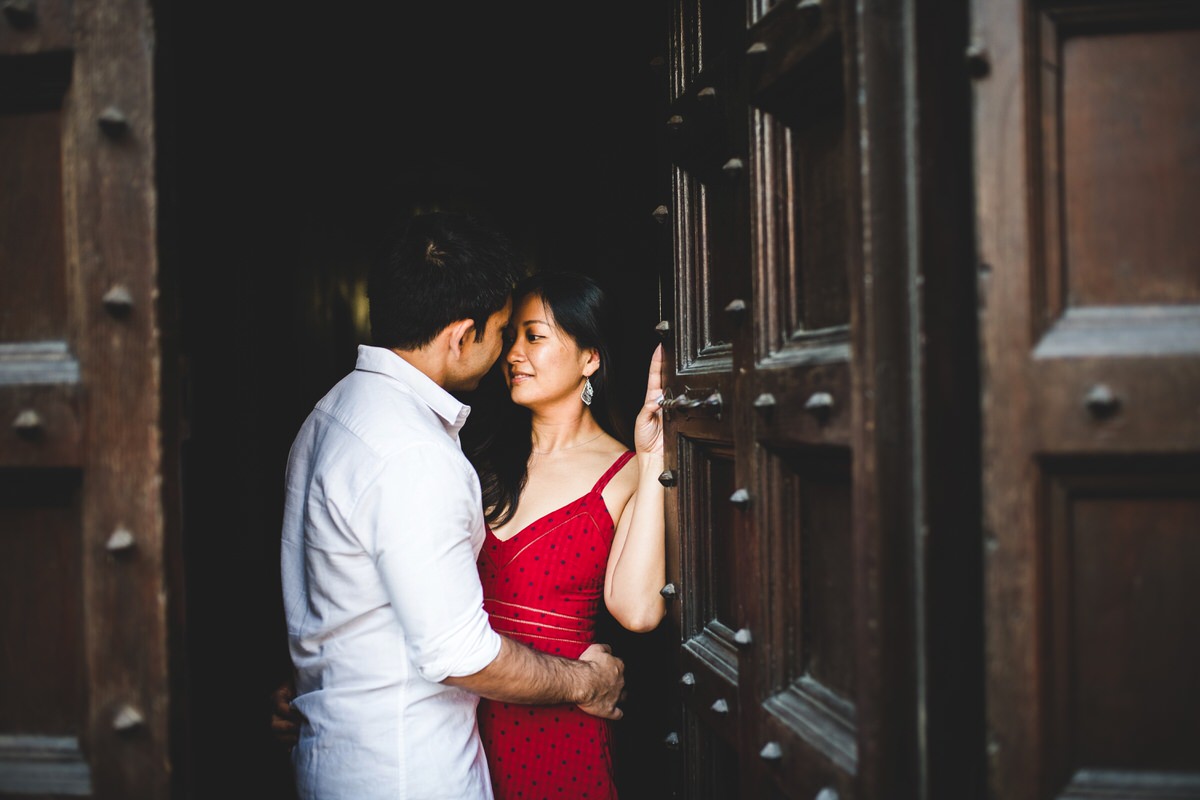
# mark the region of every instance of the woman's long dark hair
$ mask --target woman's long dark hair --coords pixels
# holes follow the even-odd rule
[[[612,308],[603,290],[590,278],[576,273],[551,272],[536,274],[522,281],[514,291],[514,310],[523,299],[531,295],[539,296],[549,310],[555,325],[574,340],[581,349],[597,349],[600,365],[590,378],[594,392],[590,411],[604,432],[629,445],[614,407],[613,367],[608,346],[614,324]],[[512,519],[528,477],[528,461],[532,452],[530,411],[508,400],[504,409],[495,414],[494,427],[472,452],[471,458],[480,477],[486,520],[492,526],[502,525]]]

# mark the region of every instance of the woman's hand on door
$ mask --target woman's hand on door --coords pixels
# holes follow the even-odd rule
[[[662,402],[663,398],[662,382],[663,354],[663,346],[659,344],[652,355],[644,403],[635,420],[634,429],[634,443],[636,451],[643,454],[661,454],[663,450]]]

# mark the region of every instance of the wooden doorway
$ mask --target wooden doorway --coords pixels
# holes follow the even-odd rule
[[[645,366],[657,341],[659,226],[650,213],[657,203],[653,113],[658,75],[651,63],[666,25],[640,2],[618,2],[590,9],[588,26],[567,25],[557,4],[361,4],[352,12],[315,4],[249,3],[229,17],[198,4],[174,4],[171,13],[172,130],[176,139],[177,256],[183,313],[182,351],[188,363],[188,432],[184,458],[194,745],[197,761],[225,766],[194,775],[196,796],[217,795],[228,771],[246,776],[258,797],[288,797],[287,765],[269,736],[265,699],[284,674],[286,654],[277,581],[282,471],[291,439],[316,400],[353,366],[356,344],[367,339],[363,280],[374,246],[393,219],[434,207],[473,211],[508,231],[532,266],[583,271],[614,293],[628,330],[616,349],[630,419],[642,399]],[[667,779],[658,762],[666,699],[662,691],[665,632],[641,637],[609,629],[617,647],[646,668],[632,671],[631,701],[616,755],[623,776],[651,775],[628,796],[659,797]],[[473,403],[472,423],[484,423],[489,403],[508,401],[484,390]]]
[[[269,738],[266,698],[285,670],[277,565],[280,483],[288,443],[313,401],[352,365],[354,345],[366,336],[363,277],[377,233],[395,216],[434,206],[472,210],[510,230],[533,265],[587,271],[617,295],[631,329],[618,350],[632,376],[659,337],[669,345],[671,615],[652,637],[609,632],[630,660],[632,697],[618,743],[624,798],[1041,798],[1198,796],[1195,595],[1198,452],[1196,173],[1200,108],[1193,82],[1200,19],[1194,2],[901,2],[674,0],[604,4],[579,26],[555,4],[377,4],[371,9],[287,3],[224,7],[111,0],[8,0],[0,35],[0,609],[0,715],[0,796],[209,797],[235,773],[254,797],[290,797],[285,757]],[[641,394],[636,379],[623,387],[632,409]]]

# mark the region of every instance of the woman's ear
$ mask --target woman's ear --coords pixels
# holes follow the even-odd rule
[[[597,349],[593,348],[586,350],[588,357],[584,364],[583,373],[584,377],[589,377],[599,369],[600,365],[600,356]]]

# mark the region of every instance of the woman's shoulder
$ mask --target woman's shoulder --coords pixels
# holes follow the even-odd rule
[[[592,472],[599,476],[614,468],[630,449],[618,440],[605,434],[590,446],[578,453],[574,459],[574,468],[581,471]],[[634,459],[629,459],[630,463],[621,464],[621,468],[610,477],[609,485],[623,482],[623,476],[628,473],[630,464]],[[636,477],[636,465],[633,470]]]
[[[614,438],[608,436],[606,454],[613,466],[630,455],[613,476],[610,482],[610,486],[619,487],[623,493],[630,494],[636,489],[639,476],[639,469],[636,457],[632,457],[633,449]]]
[[[624,444],[605,433],[603,436],[585,447],[562,453],[562,460],[557,463],[560,468],[582,475],[595,471],[598,475],[613,467],[629,449]],[[621,466],[623,471],[627,464]]]
[[[614,464],[628,453],[632,452],[632,449],[612,436],[605,434],[598,443],[604,445],[597,451]],[[628,463],[622,465],[622,472],[624,472],[635,459],[631,458]],[[636,473],[636,466],[634,470]]]

